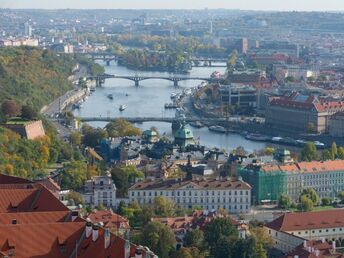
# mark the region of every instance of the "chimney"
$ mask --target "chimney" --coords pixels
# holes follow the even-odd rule
[[[92,240],[93,242],[97,241],[99,234],[99,226],[97,225],[93,225],[92,230]]]
[[[303,247],[306,248],[307,248],[307,240],[304,240],[303,243]]]
[[[110,244],[110,232],[108,228],[106,228],[104,234],[104,242],[105,248],[106,250],[109,246]]]
[[[125,249],[125,257],[123,258],[130,258],[130,244],[129,240],[125,240],[124,251]]]
[[[336,241],[334,241],[333,240],[332,245],[333,252],[336,252]]]
[[[87,221],[86,224],[86,238],[89,238],[91,236],[92,232],[92,223],[89,221]]]
[[[321,237],[321,242],[324,243],[325,243],[325,237]]]
[[[143,258],[142,252],[143,254],[142,248],[140,248],[140,246],[136,249],[135,254],[135,258]]]
[[[319,250],[315,250],[315,256],[318,257],[320,256],[320,251]]]
[[[73,223],[78,216],[79,216],[79,212],[75,210],[74,212],[73,210],[71,215],[72,217],[72,221]]]

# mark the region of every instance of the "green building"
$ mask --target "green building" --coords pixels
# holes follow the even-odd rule
[[[287,174],[279,170],[263,171],[259,165],[248,165],[250,166],[238,168],[238,175],[242,177],[243,180],[251,185],[252,189],[252,203],[257,204],[261,204],[265,202],[277,202],[280,195],[286,193],[287,189]]]
[[[195,143],[192,131],[184,127],[186,126],[182,125],[182,127],[176,131],[175,136],[175,144],[181,146],[181,147],[185,147],[188,145],[193,144]]]

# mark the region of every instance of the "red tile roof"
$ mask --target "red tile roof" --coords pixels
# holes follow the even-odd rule
[[[344,258],[344,254],[341,254],[335,251],[330,244],[326,242],[322,242],[321,240],[308,240],[310,241],[306,241],[306,246],[302,244],[296,247],[293,251],[289,253],[285,256],[282,258],[293,258],[296,256],[300,258],[330,258],[328,257],[335,258]]]
[[[98,223],[102,222],[103,223],[105,228],[128,229],[130,229],[129,223],[127,219],[117,214],[112,212],[112,210],[108,210],[98,211],[94,210],[88,217],[88,219],[90,219],[92,223]]]
[[[0,213],[5,212],[21,212],[44,211],[68,211],[68,208],[61,203],[50,191],[43,186],[39,184],[29,184],[25,185],[0,185]]]
[[[8,213],[0,213],[0,224],[3,225],[9,224],[13,224],[13,220],[15,220],[17,225],[18,224],[29,224],[59,222],[71,222],[71,212],[69,211],[53,211],[49,212],[30,212]]]
[[[331,228],[344,227],[344,210],[327,210],[329,211],[307,212],[286,213],[266,225],[266,226],[273,229],[277,231],[283,231],[287,232],[301,230],[306,230],[327,228]]]
[[[33,181],[30,181],[30,180],[18,177],[6,175],[7,174],[0,174],[0,185],[3,184],[18,184],[33,183]]]

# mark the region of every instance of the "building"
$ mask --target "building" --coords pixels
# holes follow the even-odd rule
[[[7,176],[0,176],[0,258],[11,257],[47,257],[51,258],[68,257],[92,258],[97,257],[120,258],[138,257],[157,258],[147,247],[136,246],[130,243],[128,239],[124,239],[111,233],[109,229],[104,229],[98,224],[94,224],[79,217],[77,211],[71,211],[65,206],[47,189],[39,183],[32,183],[20,178]]]
[[[268,232],[275,244],[275,248],[279,249],[286,253],[292,251],[301,244],[307,243],[304,240],[316,240],[329,241],[342,240],[344,237],[344,210],[327,210],[329,211],[307,212],[286,213],[266,225]]]
[[[295,92],[286,97],[274,97],[270,100],[266,110],[266,127],[275,130],[297,133],[304,133],[308,132],[317,133],[325,133],[328,129],[329,117],[335,113],[338,112],[344,111],[344,102],[340,101],[332,101],[330,102],[319,99],[313,95],[303,95]]]
[[[224,179],[213,179],[191,180],[182,180],[174,179],[170,180],[148,181],[139,182],[130,187],[128,191],[130,202],[137,202],[140,204],[153,204],[155,196],[163,196],[168,198],[175,202],[179,206],[185,208],[191,208],[194,206],[198,206],[205,210],[210,210],[222,208],[231,213],[237,213],[237,214],[250,212],[251,206],[251,186],[240,179],[233,179],[228,178]]]
[[[330,244],[323,240],[308,240],[298,246],[292,251],[287,254],[288,255],[283,256],[283,258],[311,258],[315,257],[322,258],[344,258],[344,254],[341,253],[336,250],[335,242],[332,242],[332,244]]]
[[[84,185],[84,190],[83,197],[86,204],[90,204],[92,206],[97,206],[101,204],[105,207],[116,207],[117,203],[116,198],[116,187],[112,179],[110,174],[104,176],[96,176],[91,179],[86,181]]]
[[[255,88],[251,86],[245,85],[233,84],[229,84],[231,85],[221,85],[220,90],[219,88],[221,100],[222,105],[226,106],[231,105],[235,105],[241,108],[246,108],[250,107],[253,108],[257,107],[257,92]]]
[[[193,144],[195,143],[192,131],[186,128],[185,129],[185,125],[182,125],[182,127],[176,131],[175,136],[175,144],[180,146],[185,147],[188,145]]]
[[[88,218],[93,224],[97,224],[102,223],[103,227],[108,229],[113,233],[117,235],[125,236],[126,233],[130,231],[129,221],[125,218],[115,213],[110,209],[111,210],[101,210],[99,211],[95,210],[91,212],[88,216]]]
[[[336,137],[344,137],[344,112],[338,112],[333,115],[329,117],[328,124],[328,131],[331,136]]]
[[[236,70],[229,72],[228,71],[227,80],[231,83],[240,83],[249,84],[254,83],[252,84],[259,83],[266,77],[266,76],[265,72],[257,69],[247,69],[245,70]]]
[[[29,37],[33,36],[32,35],[32,26],[28,23],[30,22],[25,22],[24,25],[24,36]]]
[[[339,192],[344,190],[344,160],[330,160],[328,161],[323,161],[301,162],[285,164],[277,164],[273,163],[261,164],[249,164],[243,168],[239,168],[238,172],[240,176],[253,187],[252,195],[254,203],[259,203],[265,200],[277,201],[281,194],[286,194],[290,196],[293,201],[297,201],[303,189],[312,188],[316,191],[320,198],[335,198]]]
[[[41,137],[45,135],[43,124],[41,120],[35,121],[29,121],[15,120],[11,120],[6,123],[0,125],[6,128],[15,132],[23,137],[28,138],[26,139],[32,140]]]

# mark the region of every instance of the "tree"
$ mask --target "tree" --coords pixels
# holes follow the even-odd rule
[[[80,193],[73,191],[71,191],[71,192],[67,194],[66,198],[68,201],[72,201],[74,205],[76,205],[83,204],[84,202],[82,195]]]
[[[220,241],[227,242],[227,237],[236,237],[238,236],[238,232],[235,226],[234,227],[230,219],[231,218],[226,217],[224,218],[217,218],[215,219],[210,223],[205,226],[204,233],[204,238],[210,249],[210,253],[214,253],[218,245],[218,242],[221,237],[225,237]],[[225,253],[229,250],[224,250]]]
[[[332,152],[333,159],[337,158],[338,154],[338,150],[337,146],[335,142],[333,142],[331,146],[331,154]]]
[[[117,137],[132,136],[136,136],[141,135],[141,133],[140,129],[135,127],[129,122],[125,120],[120,118],[121,119],[116,119],[115,121],[108,123],[105,127],[105,128],[107,132],[110,137]]]
[[[270,235],[268,234],[267,229],[262,226],[264,225],[259,225],[255,227],[250,227],[250,231],[252,235],[256,240],[256,242],[262,244],[263,248],[266,250],[272,249],[274,245],[274,242]]]
[[[143,229],[141,235],[141,243],[144,245],[149,247],[154,253],[160,257],[164,258],[168,258],[170,253],[175,247],[176,243],[175,236],[172,230],[167,226],[157,221],[149,222]]]
[[[128,190],[129,184],[129,183],[133,183],[135,182],[137,178],[143,178],[144,176],[143,172],[138,170],[137,170],[135,166],[123,166],[119,167],[114,167],[111,171],[112,178],[117,188],[118,194],[121,196],[126,196]]]
[[[301,152],[301,159],[305,161],[313,161],[318,159],[318,156],[316,147],[314,143],[312,142],[307,142]]]
[[[343,204],[344,200],[344,191],[342,191],[338,193],[338,197],[341,201]]]
[[[174,216],[176,211],[175,204],[172,200],[163,196],[158,196],[154,198],[153,205],[154,212],[156,216],[161,217],[169,217]]]
[[[327,206],[331,205],[331,198],[322,198],[321,200],[322,206]]]
[[[317,132],[314,124],[315,123],[309,122],[307,126],[306,132],[310,134],[313,134]]]
[[[142,227],[151,221],[151,219],[154,215],[154,213],[151,207],[145,205],[145,206],[142,207],[142,209],[137,209],[134,211],[132,219],[130,221],[130,225],[134,227],[138,227],[140,228]]]
[[[1,110],[4,115],[8,118],[14,117],[20,114],[21,109],[20,108],[17,104],[16,101],[12,100],[4,100],[1,106]]]
[[[337,152],[338,155],[339,160],[340,159],[344,159],[344,147],[339,147],[338,150],[338,154]]]
[[[233,242],[228,237],[221,235],[219,235],[217,240],[214,244],[213,248],[211,248],[210,253],[214,258],[224,258],[224,257],[228,258],[235,257],[233,256],[232,255],[232,250]]]
[[[38,115],[36,111],[30,106],[28,105],[24,105],[23,107],[22,105],[21,112],[21,117],[28,120],[32,120],[36,119]]]
[[[254,250],[255,256],[255,257],[260,258],[267,258],[267,254],[265,249],[264,248],[262,243],[261,242],[257,242],[255,246],[255,252]]]
[[[301,199],[304,195],[305,196],[311,200],[313,204],[313,205],[317,205],[319,203],[320,199],[320,198],[316,192],[313,188],[307,188],[303,190],[301,194]]]
[[[83,138],[83,143],[87,146],[94,147],[98,146],[98,145],[102,139],[107,138],[107,132],[100,128],[96,128],[96,129],[88,125],[84,125],[82,128]]]
[[[185,246],[190,247],[194,247],[201,248],[204,237],[204,235],[203,231],[199,230],[200,229],[197,229],[189,231],[185,234],[184,241]]]
[[[81,189],[85,180],[86,180],[86,171],[87,167],[85,162],[81,161],[72,161],[72,162],[66,165],[62,174],[61,183],[61,187],[64,189]]]
[[[300,204],[299,206],[299,210],[304,211],[311,211],[313,208],[313,203],[311,199],[309,199],[306,195],[302,195],[304,196],[301,196]]]
[[[290,196],[288,195],[282,194],[279,196],[278,203],[279,208],[286,209],[288,209],[290,207],[291,201]]]
[[[171,258],[204,258],[204,257],[201,253],[199,249],[195,247],[194,247],[189,248],[183,247],[178,250],[172,253]]]
[[[72,132],[69,137],[70,141],[73,145],[79,145],[81,144],[81,140],[82,138],[80,133],[78,132]]]
[[[327,150],[323,150],[321,157],[321,160],[325,161],[328,160],[333,160],[334,158],[333,153],[329,150],[325,149]]]

